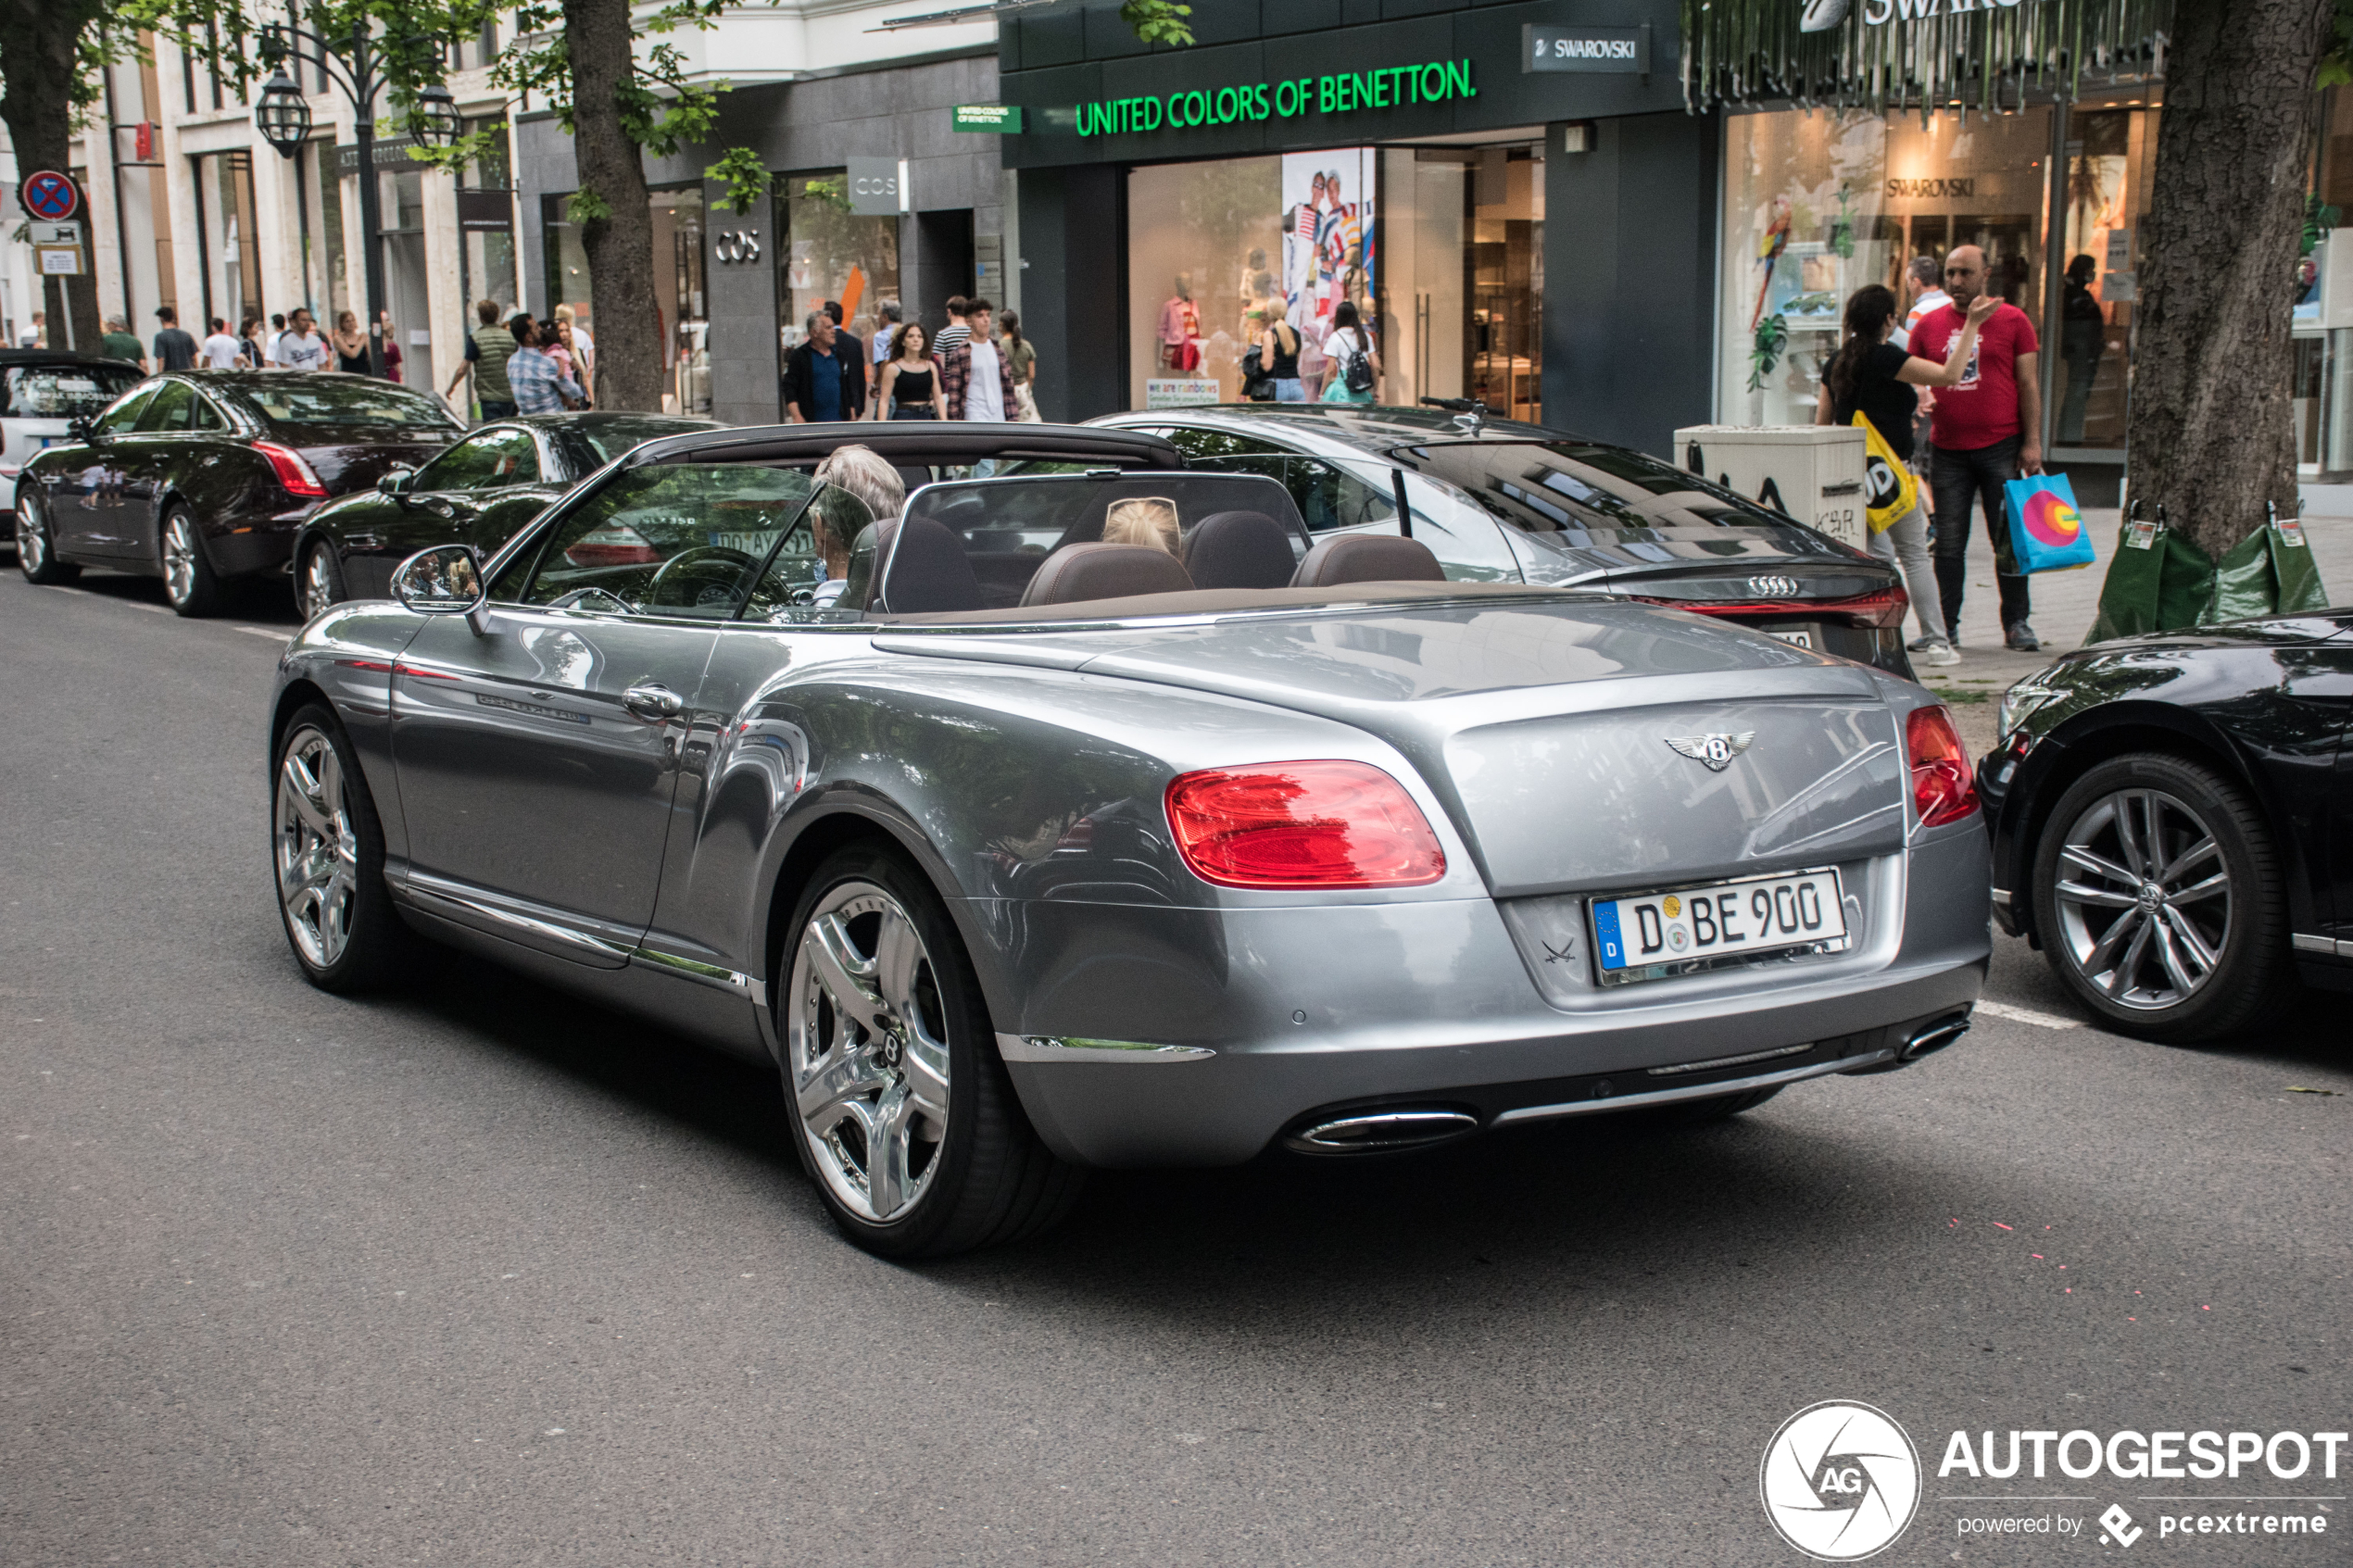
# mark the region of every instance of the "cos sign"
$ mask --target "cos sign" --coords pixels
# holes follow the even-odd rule
[[[847,158],[845,174],[852,214],[874,216],[894,216],[913,210],[908,185],[908,163],[905,159]]]
[[[713,256],[722,264],[758,262],[761,255],[761,239],[756,230],[715,231],[713,236]]]

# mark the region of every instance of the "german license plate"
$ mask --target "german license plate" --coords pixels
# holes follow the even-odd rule
[[[1817,645],[1812,631],[1805,629],[1791,630],[1768,630],[1766,634],[1792,646],[1809,650],[1816,650]]]
[[[1834,867],[1593,901],[1589,909],[1602,985],[1621,985],[1751,962],[1780,955],[1842,950],[1847,944],[1848,933],[1839,874]]]

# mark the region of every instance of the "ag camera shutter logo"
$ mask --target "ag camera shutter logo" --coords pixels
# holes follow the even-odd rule
[[[1760,1495],[1768,1521],[1788,1544],[1817,1562],[1846,1562],[1869,1558],[1897,1540],[1915,1515],[1920,1493],[1920,1466],[1917,1451],[1900,1425],[1876,1407],[1834,1399],[1809,1406],[1786,1420],[1769,1441],[1760,1469]]]

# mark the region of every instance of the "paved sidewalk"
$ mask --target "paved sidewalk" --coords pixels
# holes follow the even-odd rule
[[[1973,758],[1992,746],[1995,700],[2010,684],[2046,666],[2056,655],[2082,646],[2093,625],[2109,559],[2115,552],[2120,514],[2116,508],[2094,508],[2083,513],[2098,555],[2094,566],[2078,571],[2036,574],[2032,581],[2032,624],[2045,646],[2042,654],[2013,654],[2003,647],[1992,552],[1980,517],[1974,518],[1969,555],[1970,568],[1960,626],[1962,664],[1940,669],[1918,667],[1922,681],[1952,700],[1957,722]],[[2332,604],[2353,603],[2353,518],[2308,517],[2304,528]],[[1917,621],[1906,618],[1906,641],[1920,634]]]

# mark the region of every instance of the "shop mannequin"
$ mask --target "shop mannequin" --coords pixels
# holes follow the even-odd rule
[[[1157,333],[1162,368],[1181,372],[1193,370],[1200,364],[1200,352],[1197,342],[1200,333],[1199,310],[1192,298],[1192,285],[1190,273],[1178,273],[1174,280],[1175,294],[1162,307]]]

